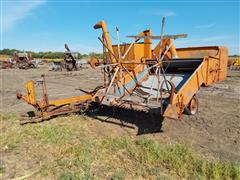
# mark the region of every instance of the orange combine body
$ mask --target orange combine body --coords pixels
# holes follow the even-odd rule
[[[104,82],[104,86],[98,87],[93,92],[83,92],[80,96],[52,101],[48,99],[46,84],[43,76],[42,84],[43,96],[41,100],[36,100],[35,87],[35,81],[30,81],[26,83],[26,95],[17,92],[17,97],[25,101],[36,109],[36,118],[32,119],[31,122],[39,122],[57,115],[84,111],[94,104],[95,105],[117,106],[117,107],[156,113],[160,116],[176,119],[180,118],[184,111],[190,114],[195,114],[198,109],[198,101],[196,97],[197,92],[201,86],[207,86],[220,81],[226,79],[227,72],[228,52],[227,48],[218,46],[206,47],[175,48],[173,43],[175,39],[186,37],[186,34],[161,36],[152,36],[151,30],[146,30],[140,33],[136,36],[128,36],[134,40],[129,44],[122,44],[112,45],[106,25],[104,21],[101,21],[94,26],[95,29],[102,29],[102,35],[99,39],[103,45],[103,52],[104,58],[101,62],[96,58],[92,58],[89,64],[94,68],[103,68]],[[152,46],[152,40],[160,40],[154,48]]]

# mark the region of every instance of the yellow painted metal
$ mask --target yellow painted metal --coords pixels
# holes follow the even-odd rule
[[[33,80],[30,81],[25,84],[26,91],[27,89],[26,101],[30,104],[35,105],[36,103],[36,94],[34,82]]]
[[[111,63],[116,63],[116,60],[114,56],[112,55],[113,51],[112,45],[110,40],[109,33],[107,29],[107,27],[105,21],[101,21],[99,22],[96,24],[95,24],[94,28],[97,29],[101,28],[102,30],[104,39],[108,48],[112,53],[109,53],[109,58],[110,56]]]
[[[46,103],[44,98],[41,100],[37,101],[36,99],[35,84],[33,80],[26,82],[25,86],[27,93],[26,95],[21,95],[21,99],[22,99],[27,102],[27,103],[32,105],[35,107],[42,108],[50,106],[60,106],[69,104],[74,103],[79,103],[84,102],[88,100],[94,101],[94,99],[92,99],[92,95],[90,94],[84,94],[79,96],[62,99],[56,100],[51,100],[47,103]]]
[[[207,79],[205,83],[206,86],[216,82],[219,81],[226,79],[227,73],[228,54],[228,50],[226,47],[218,46],[211,46],[207,47],[197,47],[181,48],[177,48],[177,53],[180,58],[202,58],[209,59],[207,62],[207,68],[205,72],[204,70],[204,73]]]
[[[146,57],[145,56],[144,51],[145,48],[143,43],[139,44],[141,43],[135,43],[137,44],[133,44],[132,47],[128,53],[128,55],[121,61],[124,62],[126,61],[131,62],[140,63],[142,58]],[[120,45],[120,52],[121,54],[125,54],[127,49],[129,48],[130,44],[123,44],[125,45]],[[117,45],[114,45],[113,47],[114,55],[115,53],[118,57],[118,49]],[[129,64],[124,66],[130,70],[134,68],[136,66],[133,64]]]
[[[152,57],[152,39],[146,38],[144,38],[144,43],[134,43],[128,53],[125,58],[120,61],[122,62],[126,62],[126,61],[130,63],[132,62],[136,63],[140,63],[144,61],[146,59],[151,59]],[[126,53],[131,44],[124,44],[120,45],[120,50],[121,56]],[[151,30],[146,30],[138,34],[138,36],[151,36],[152,34]],[[137,66],[134,64],[125,64],[124,67],[131,71],[132,70]],[[117,58],[119,56],[118,53],[118,47],[117,45],[113,45],[113,51]]]
[[[162,43],[158,43],[154,49],[152,49],[152,40],[149,38],[145,38],[143,43],[122,44],[120,47],[121,56],[118,55],[118,46],[114,45],[112,46],[105,21],[99,21],[94,27],[95,29],[102,28],[104,42],[111,53],[108,54],[112,65],[115,63],[117,67],[116,76],[112,79],[110,84],[113,84],[118,87],[124,86],[134,79],[136,81],[136,76],[146,68],[146,60],[155,60],[159,58],[160,46],[162,44],[161,52],[165,52],[170,45],[169,51],[165,55],[165,59],[180,58],[184,59],[199,58],[204,59],[191,76],[178,91],[172,91],[171,98],[169,98],[169,103],[162,116],[176,119],[181,117],[184,109],[202,85],[207,86],[222,80],[226,79],[227,74],[228,52],[227,48],[216,46],[211,47],[179,48],[176,49],[173,43],[173,39],[163,39]],[[89,100],[95,102],[102,102],[100,101],[106,94],[106,88],[111,95],[114,88],[107,87],[103,88],[92,94],[85,94],[80,96],[56,100],[50,100],[46,104],[46,98],[36,102],[36,94],[33,80],[26,83],[27,95],[20,97],[24,100],[35,107],[39,107],[43,109],[48,106],[54,106],[59,107],[74,103],[84,102]],[[150,30],[140,32],[138,36],[151,36],[152,34]],[[127,89],[127,93],[131,93],[134,89]],[[116,57],[120,57],[118,64]],[[127,55],[122,58],[123,53]],[[92,64],[95,68],[96,62]],[[128,62],[129,64],[124,64],[124,62]],[[131,48],[128,52],[129,46]],[[154,64],[158,66],[161,62],[159,64]]]
[[[239,67],[240,69],[240,57],[229,57],[228,66],[233,70],[240,70]]]
[[[83,94],[85,95],[82,95],[74,97],[62,99],[57,100],[53,100],[49,101],[49,105],[59,106],[72,103],[80,102],[84,102],[88,100],[92,100],[92,95],[87,94]]]
[[[173,42],[174,40],[173,39],[169,39],[169,45],[171,45],[169,51],[170,49],[171,55],[172,53],[172,58],[178,58],[177,52]]]
[[[163,39],[162,46],[162,52],[164,52],[166,50],[167,46],[170,46],[169,52],[166,55],[167,58],[169,59],[173,58],[177,58],[178,56],[176,49],[173,43],[173,39]],[[154,49],[152,51],[152,56],[156,58],[157,56],[158,58],[160,50],[161,42],[158,42],[158,43]]]
[[[144,58],[149,59],[153,58],[152,57],[152,39],[150,38],[144,38]],[[152,34],[151,30],[147,30],[143,31],[144,36],[152,36]]]
[[[227,73],[227,60],[228,62],[227,48],[221,47],[207,47],[187,48],[177,49],[177,53],[181,56],[181,58],[200,56],[201,57],[199,53],[201,52],[203,57],[204,58],[202,62],[185,84],[181,88],[178,92],[173,94],[172,102],[168,105],[163,115],[170,118],[176,119],[180,118],[183,112],[185,107],[187,106],[191,99],[196,93],[203,85],[207,86],[220,81],[226,79]],[[213,54],[214,52],[215,56],[205,56],[208,54]]]

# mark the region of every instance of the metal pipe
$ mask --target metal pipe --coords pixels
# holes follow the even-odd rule
[[[110,48],[109,50],[109,48],[103,41],[99,36],[98,38],[103,45],[104,46],[106,46],[104,47],[108,49],[108,52],[110,52],[109,57],[110,55],[114,58],[115,58],[116,61],[112,62],[114,61],[111,60],[111,63],[116,63],[117,61],[117,59],[115,55],[111,50]],[[109,58],[111,59],[111,57]]]
[[[147,103],[148,102],[150,97],[151,97],[153,86],[154,79],[153,77],[152,81],[149,95],[147,99]],[[156,76],[159,70],[159,67],[158,66],[155,72],[155,74]]]
[[[48,96],[47,91],[45,79],[44,75],[42,75],[42,87],[43,97],[43,101],[45,104],[45,106],[48,106],[49,104]]]
[[[117,43],[118,49],[118,55],[119,61],[121,57],[120,46],[120,40],[119,33],[119,29],[120,28],[116,27],[116,31],[117,39],[118,43],[117,41],[118,45]]]
[[[162,61],[165,55],[166,55],[172,44],[171,43],[165,51],[160,60],[160,63]],[[161,64],[159,63],[156,64],[148,68],[148,70],[150,70],[154,68],[155,67],[159,66]]]
[[[122,59],[126,59],[125,58],[129,52],[133,45],[134,44],[140,39],[135,39],[130,45],[125,53],[122,57]]]
[[[159,69],[158,73],[158,77],[157,75],[158,80],[158,84],[157,95],[157,102],[159,102],[158,95],[159,97],[160,84],[161,81],[160,80],[161,71]]]
[[[95,23],[94,29],[102,28],[103,35],[106,42],[107,49],[108,49],[110,53],[109,56],[112,63],[115,63],[117,59],[115,59],[117,58],[113,56],[114,52],[113,54],[113,49],[110,39],[109,35],[105,21],[102,21],[98,22],[96,25]]]
[[[162,26],[161,30],[161,34],[160,38],[161,36],[160,44],[159,55],[159,59],[161,57],[162,49],[162,48],[163,34],[165,21],[165,17],[163,17],[162,20]]]
[[[106,92],[104,96],[106,96],[109,92],[113,82],[118,72],[119,68],[120,67],[117,67],[113,77],[112,78],[112,79]]]

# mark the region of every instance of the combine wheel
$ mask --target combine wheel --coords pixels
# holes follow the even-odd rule
[[[195,95],[194,95],[187,106],[185,107],[184,112],[185,114],[190,115],[195,115],[198,111],[198,109],[199,105],[198,100]]]

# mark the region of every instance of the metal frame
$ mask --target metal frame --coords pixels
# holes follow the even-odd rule
[[[86,110],[92,104],[115,106],[137,110],[149,110],[152,108],[149,104],[149,98],[151,95],[153,87],[152,87],[147,99],[139,90],[143,82],[151,76],[150,72],[155,70],[155,75],[158,79],[157,92],[157,97],[154,102],[159,110],[159,116],[162,116],[176,119],[180,118],[184,110],[202,85],[210,85],[226,78],[227,64],[227,58],[228,54],[226,48],[217,46],[211,47],[184,48],[176,49],[172,41],[179,36],[163,36],[163,32],[160,37],[161,41],[152,50],[152,41],[153,37],[150,30],[146,30],[140,33],[136,36],[131,36],[135,39],[132,43],[127,45],[127,50],[125,44],[119,44],[116,46],[112,46],[105,21],[100,21],[93,27],[96,29],[102,28],[102,39],[99,38],[103,46],[104,58],[101,64],[99,60],[91,64],[94,68],[98,67],[103,69],[104,80],[103,87],[96,88],[94,92],[86,92],[82,95],[74,97],[52,101],[48,99],[46,84],[43,76],[41,81],[43,92],[43,97],[40,101],[36,100],[34,81],[30,81],[26,83],[26,96],[18,92],[17,97],[25,101],[36,109],[37,113],[37,117],[43,120],[57,115]],[[176,89],[174,82],[170,79],[166,80],[166,73],[171,69],[172,63],[182,59],[189,62],[191,58],[197,58],[202,59],[197,68],[191,68],[191,74],[179,89]],[[187,69],[183,63],[179,63],[183,66],[179,69],[176,68],[174,73],[178,73]],[[140,102],[133,100],[129,100],[136,95],[144,101]],[[163,99],[164,83],[167,89],[168,96]],[[119,37],[119,30],[117,30],[118,42],[120,42]],[[143,38],[144,43],[136,43]],[[182,58],[172,60],[175,57]],[[160,75],[163,79],[163,81],[160,80]],[[165,68],[163,67],[167,63]]]

